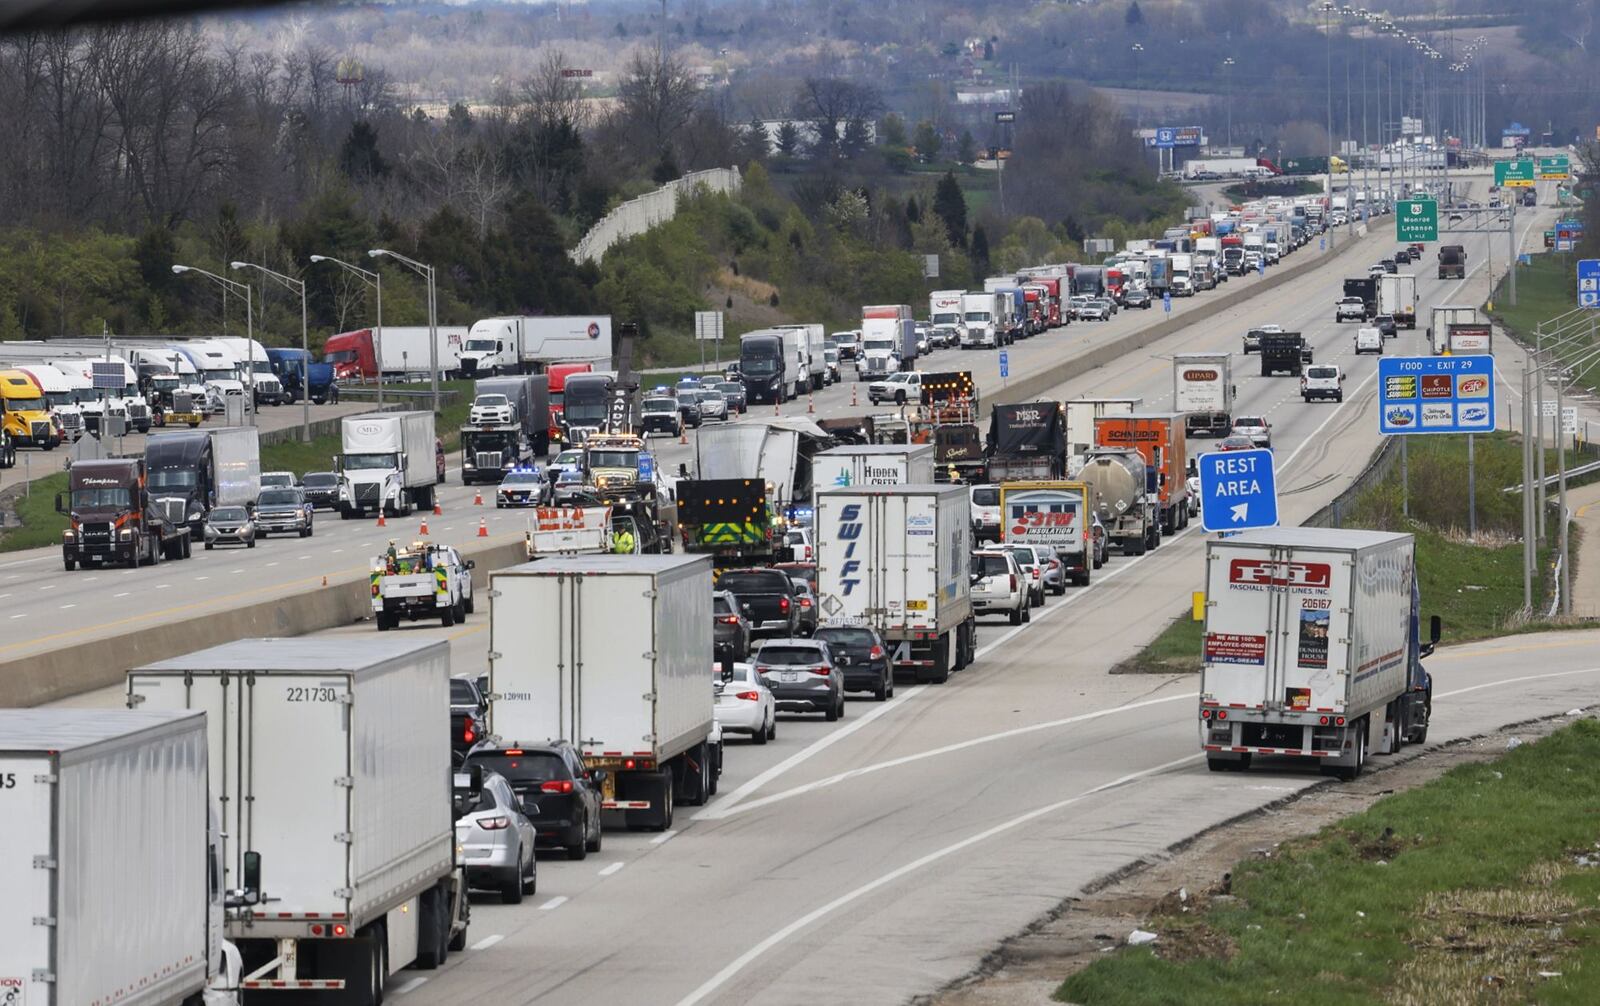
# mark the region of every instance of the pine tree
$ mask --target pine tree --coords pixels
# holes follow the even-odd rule
[[[975,226],[972,233],[971,252],[971,258],[974,270],[977,275],[987,275],[990,267],[989,245],[985,229],[980,225]]]
[[[933,206],[934,212],[944,223],[951,245],[960,248],[966,248],[967,208],[963,192],[952,171],[947,173],[940,180],[935,191]]]

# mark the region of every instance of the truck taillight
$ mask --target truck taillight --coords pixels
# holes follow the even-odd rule
[[[549,793],[570,794],[573,790],[573,784],[571,780],[549,780],[542,783],[540,788],[541,792]]]
[[[790,610],[791,604],[789,597],[780,598],[780,611],[786,613]]]

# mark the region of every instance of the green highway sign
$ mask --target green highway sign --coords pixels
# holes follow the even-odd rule
[[[1537,168],[1537,177],[1542,180],[1567,180],[1570,176],[1570,163],[1568,155],[1556,155],[1548,157],[1539,158]]]
[[[1438,241],[1438,211],[1437,202],[1430,198],[1400,199],[1395,205],[1396,240],[1403,243]]]
[[[1495,185],[1503,187],[1532,187],[1535,183],[1535,163],[1530,159],[1513,161],[1496,161],[1495,166]]]

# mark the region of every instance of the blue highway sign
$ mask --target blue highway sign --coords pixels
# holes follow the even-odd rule
[[[1001,378],[1007,378],[1009,375],[1009,356],[1006,350],[999,351],[999,369]]]
[[[1489,355],[1381,358],[1378,371],[1380,432],[1386,435],[1399,434],[1480,433],[1495,429],[1495,390],[1493,357]]]
[[[1600,307],[1600,259],[1588,259],[1578,261],[1577,269],[1578,305],[1585,308],[1593,308]]]
[[[1170,314],[1172,310],[1172,296],[1170,292],[1164,292],[1162,298],[1164,311]]]
[[[1275,526],[1278,522],[1278,510],[1273,453],[1270,449],[1260,448],[1240,451],[1216,451],[1200,455],[1197,464],[1200,486],[1202,527],[1209,532],[1232,531]]]

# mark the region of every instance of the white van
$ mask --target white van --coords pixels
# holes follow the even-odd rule
[[[1381,355],[1384,351],[1382,330],[1375,327],[1362,327],[1357,330],[1355,337],[1355,355],[1371,352]]]

